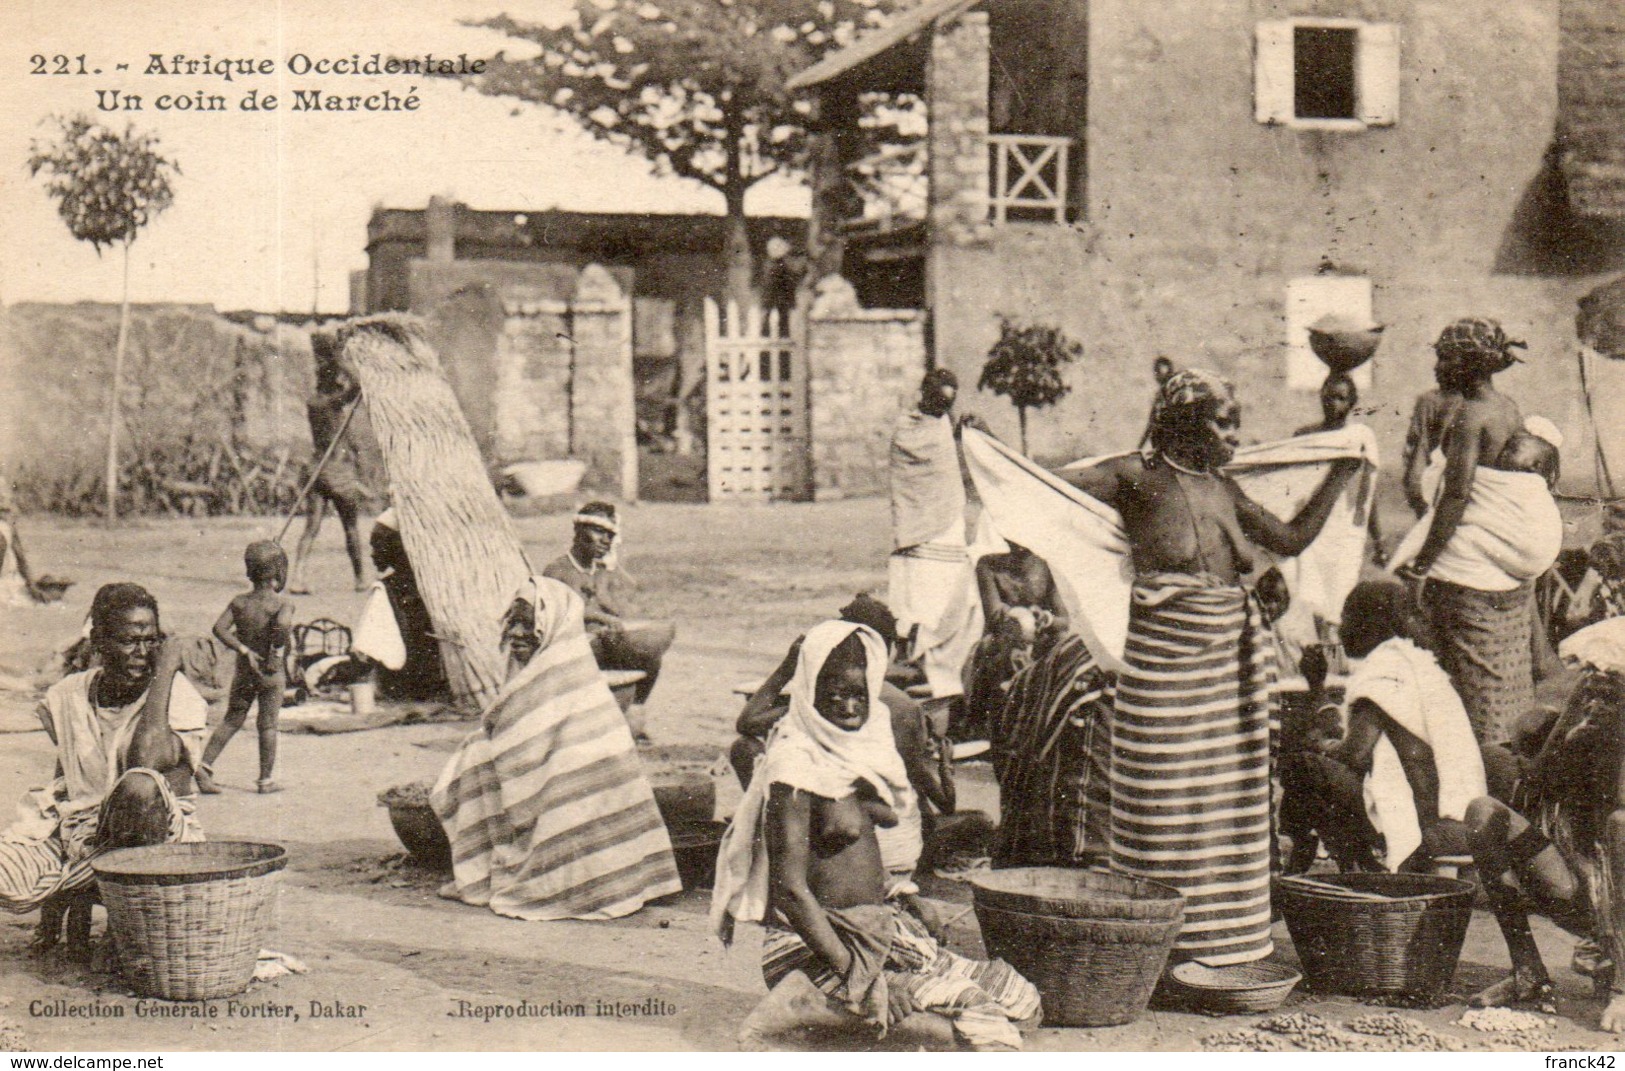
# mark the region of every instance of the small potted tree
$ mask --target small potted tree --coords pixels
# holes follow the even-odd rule
[[[1062,377],[1061,366],[1074,362],[1082,353],[1082,345],[1056,327],[1023,323],[1006,316],[1000,316],[1000,337],[990,350],[979,381],[979,388],[1006,398],[1017,408],[1020,431],[1020,445],[1023,455],[1028,453],[1027,411],[1052,406],[1071,390]]]

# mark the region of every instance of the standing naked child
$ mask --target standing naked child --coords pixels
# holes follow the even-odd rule
[[[259,773],[257,789],[262,795],[281,791],[272,777],[277,751],[277,724],[285,683],[285,657],[291,621],[291,605],[280,595],[288,574],[288,559],[280,546],[267,540],[251,543],[244,553],[246,571],[253,589],[234,598],[213,627],[215,637],[238,655],[226,713],[207,744],[197,776],[200,791],[209,795],[221,792],[213,779],[213,763],[246,720],[249,709],[258,701]]]

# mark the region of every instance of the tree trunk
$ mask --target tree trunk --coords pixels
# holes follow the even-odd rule
[[[1020,432],[1020,446],[1021,452],[1024,457],[1029,456],[1028,451],[1027,416],[1027,408],[1022,406],[1018,406],[1018,417]]]
[[[119,465],[118,460],[118,430],[120,422],[120,402],[122,387],[122,375],[127,345],[130,305],[129,298],[130,242],[126,241],[123,248],[123,281],[119,322],[115,352],[115,359],[109,403],[106,467],[106,522],[110,527],[118,521],[117,501]]]
[[[725,250],[727,269],[727,295],[730,300],[737,302],[742,310],[754,304],[754,262],[749,240],[748,224],[745,212],[745,188],[725,191],[727,206],[726,241]]]

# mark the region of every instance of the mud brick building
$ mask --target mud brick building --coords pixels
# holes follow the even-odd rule
[[[1455,316],[1492,315],[1529,343],[1528,362],[1500,378],[1527,413],[1549,415],[1565,432],[1565,485],[1594,490],[1596,446],[1581,380],[1582,361],[1615,471],[1625,471],[1625,436],[1605,414],[1625,404],[1625,365],[1583,352],[1575,334],[1576,301],[1625,266],[1625,4],[1601,0],[930,0],[790,81],[817,101],[810,254],[821,270],[845,274],[866,306],[907,306],[923,311],[930,359],[974,385],[1003,313],[1060,326],[1085,344],[1085,359],[1067,372],[1074,392],[1034,422],[1034,453],[1068,457],[1132,445],[1142,428],[1155,356],[1220,369],[1238,382],[1248,437],[1277,437],[1319,415],[1313,392],[1324,372],[1307,349],[1305,326],[1331,310],[1371,315],[1389,326],[1375,360],[1361,373],[1362,403],[1396,461],[1413,396],[1431,385],[1432,339]],[[858,123],[866,93],[917,93],[927,108],[923,194],[915,211],[876,211],[871,178],[886,161],[866,158]],[[966,398],[1002,432],[1014,429],[1014,412],[994,398]]]

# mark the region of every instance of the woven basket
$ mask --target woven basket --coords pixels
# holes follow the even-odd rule
[[[1222,1015],[1251,1014],[1273,1011],[1283,1003],[1302,978],[1302,974],[1290,968],[1266,962],[1248,963],[1222,967],[1211,967],[1189,960],[1170,969],[1165,980],[1166,995],[1177,1003],[1195,1010]]]
[[[1168,955],[1183,923],[1183,912],[1169,920],[1145,921],[1056,917],[1010,911],[983,903],[978,888],[975,909],[989,956],[1003,959],[1034,984],[1041,993],[1045,1026],[1094,1027],[1127,1024],[1142,1015],[1165,967]]]
[[[1470,918],[1475,887],[1471,883],[1427,874],[1349,874],[1320,877],[1327,884],[1388,897],[1383,900],[1359,900],[1282,881],[1276,883],[1275,893],[1311,989],[1322,992],[1364,996],[1399,996],[1426,1001],[1437,997],[1453,979]]]
[[[234,842],[208,842],[149,846],[112,851],[93,860],[113,939],[124,974],[138,996],[177,1000],[199,1000],[233,995],[245,989],[252,977],[257,957],[273,920],[277,872],[287,864],[286,851],[277,845]]]
[[[1048,867],[1021,867],[977,873],[971,877],[977,903],[1026,914],[1063,917],[1159,922],[1182,916],[1184,901],[1178,891],[1168,886],[1105,871]]]

